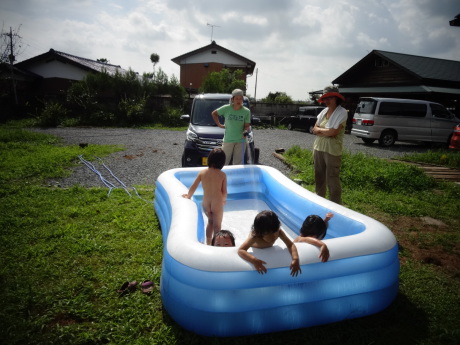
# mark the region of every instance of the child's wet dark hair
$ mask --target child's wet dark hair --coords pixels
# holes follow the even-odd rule
[[[327,229],[327,225],[321,217],[317,215],[310,215],[304,221],[300,230],[300,235],[304,237],[313,237],[319,240],[321,240],[325,237]]]
[[[261,237],[270,234],[274,233],[279,230],[281,224],[278,217],[274,212],[269,210],[265,210],[260,212],[255,218],[252,228],[252,232],[254,236]]]
[[[219,237],[230,238],[232,245],[235,246],[235,240],[234,236],[232,232],[228,230],[221,230],[216,233],[215,234],[212,239],[212,245],[213,247],[215,243],[215,239]]]
[[[222,169],[225,164],[226,156],[224,151],[220,148],[215,148],[209,153],[208,158],[208,167],[212,168],[221,169]]]

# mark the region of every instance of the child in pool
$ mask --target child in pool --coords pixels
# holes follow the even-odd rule
[[[320,248],[320,253],[319,257],[322,262],[326,262],[329,258],[329,250],[326,244],[324,242],[320,241],[325,237],[328,225],[329,220],[333,217],[333,213],[329,212],[323,220],[320,216],[316,215],[309,215],[305,220],[300,230],[300,235],[296,238],[295,238],[294,242],[298,243],[302,242],[311,244],[316,246]]]
[[[266,262],[265,262],[248,253],[247,251],[250,247],[257,248],[265,248],[272,247],[275,241],[280,237],[286,245],[291,255],[292,259],[290,267],[291,271],[291,276],[297,276],[301,271],[297,249],[293,242],[288,237],[284,231],[280,227],[281,224],[277,216],[273,211],[266,210],[261,212],[256,216],[249,236],[243,244],[239,247],[238,252],[239,256],[245,260],[253,264],[257,271],[261,274],[268,272],[265,266]]]
[[[212,240],[212,246],[225,247],[234,247],[235,245],[235,240],[233,234],[228,230],[220,230],[219,232],[215,233],[215,234]]]
[[[224,151],[220,148],[215,148],[210,153],[208,157],[208,168],[200,171],[190,188],[188,194],[183,194],[184,199],[185,198],[191,199],[199,184],[202,183],[203,193],[202,207],[208,219],[208,223],[206,229],[206,244],[211,245],[213,234],[214,234],[221,230],[221,225],[223,217],[224,207],[227,195],[227,181],[226,174],[221,170],[224,166],[226,157]]]

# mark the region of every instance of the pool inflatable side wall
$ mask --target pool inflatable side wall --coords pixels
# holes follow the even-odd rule
[[[197,190],[194,203],[181,197],[193,181],[199,169],[176,169],[164,173],[158,178],[154,206],[162,228],[164,247],[161,281],[161,292],[163,303],[167,311],[176,322],[185,328],[201,335],[226,337],[282,331],[329,323],[373,314],[386,308],[397,296],[399,270],[398,247],[393,234],[382,224],[368,217],[319,197],[297,185],[271,167],[234,167],[224,168],[228,181],[229,200],[262,199],[278,214],[283,223],[293,229],[298,229],[307,214],[324,214],[330,209],[334,214],[334,225],[328,231],[326,240],[332,256],[326,264],[318,261],[316,247],[307,245],[298,245],[302,274],[291,278],[289,269],[290,257],[286,250],[271,248],[258,250],[257,256],[266,261],[269,272],[264,275],[258,274],[252,266],[238,256],[236,248],[217,248],[202,244],[203,221],[199,206],[202,190]]]

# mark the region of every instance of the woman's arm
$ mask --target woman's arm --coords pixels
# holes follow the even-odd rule
[[[280,230],[280,237],[286,245],[291,255],[292,259],[290,267],[291,271],[291,276],[297,276],[301,271],[297,249],[294,243],[287,237],[286,233],[282,230]]]
[[[256,257],[248,253],[247,251],[252,245],[254,241],[253,237],[249,237],[239,248],[238,250],[238,254],[240,257],[254,265],[258,273],[262,274],[267,273],[267,268],[263,265],[267,263],[266,262],[256,258]]]
[[[337,129],[331,128],[322,128],[316,125],[315,123],[315,126],[313,130],[313,133],[316,135],[324,137],[332,137],[337,136],[344,127],[341,123]]]
[[[217,126],[221,128],[225,128],[225,126],[220,123],[218,116],[219,116],[217,110],[214,110],[212,113],[212,115],[213,119]]]

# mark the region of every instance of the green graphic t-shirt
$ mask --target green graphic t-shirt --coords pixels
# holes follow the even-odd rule
[[[223,142],[230,143],[241,142],[243,137],[244,123],[250,123],[250,110],[243,106],[238,110],[235,110],[231,104],[227,104],[217,109],[218,116],[223,116],[225,119],[225,132]]]

